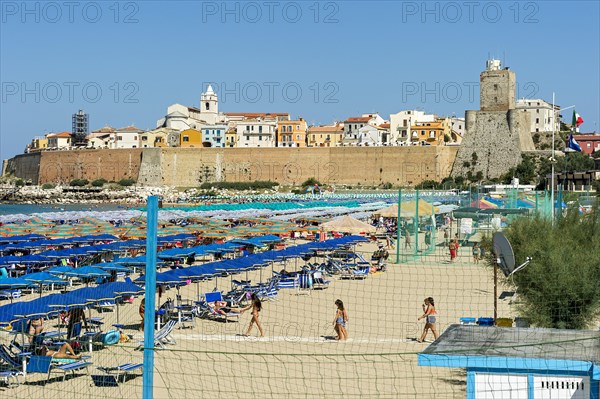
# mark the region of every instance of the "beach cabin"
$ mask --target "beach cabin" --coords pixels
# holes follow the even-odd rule
[[[466,399],[600,399],[599,383],[600,377],[600,331],[567,330],[532,328],[510,328],[463,325],[451,325],[437,340],[417,356],[419,366],[462,368],[467,370]]]

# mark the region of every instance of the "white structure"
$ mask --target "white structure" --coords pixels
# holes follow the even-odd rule
[[[465,118],[454,117],[450,117],[449,119],[450,127],[451,131],[454,132],[464,138],[466,131],[465,122]]]
[[[201,128],[203,147],[212,147],[223,148],[225,147],[226,135],[228,128],[227,124],[221,124],[217,125],[206,125]]]
[[[67,132],[60,132],[62,133],[49,134],[46,136],[48,140],[48,149],[67,149],[71,146],[72,138],[71,133]]]
[[[531,133],[542,132],[552,132],[553,130],[552,126],[553,116],[552,104],[549,103],[541,99],[520,99],[522,100],[517,100],[516,109],[525,112],[529,112],[531,124],[530,131]],[[560,107],[556,105],[554,107],[555,127],[554,129],[557,133],[560,129]]]
[[[127,127],[116,129],[115,133],[116,137],[114,144],[114,148],[121,149],[139,148],[140,135],[145,131],[134,126],[127,126]]]
[[[367,125],[359,129],[358,133],[358,137],[356,145],[361,146],[382,146],[388,144],[389,136],[389,131],[386,127]]]
[[[218,112],[218,97],[209,84],[206,92],[201,94],[200,103],[200,108],[186,106],[181,104],[173,104],[168,107],[166,116],[158,120],[156,127],[165,127],[175,129],[180,131],[188,129],[193,129],[200,130],[202,125],[213,125],[227,122],[227,117],[223,114]]]
[[[248,120],[237,122],[237,147],[275,147],[276,143],[276,133],[277,123],[271,120],[267,121],[258,119],[256,120]]]
[[[386,122],[379,114],[363,114],[359,117],[351,117],[343,122],[344,128],[344,138],[341,145],[357,145],[359,141],[359,130],[364,127],[368,125],[373,126],[378,126]]]
[[[425,112],[416,110],[404,110],[390,116],[390,143],[393,145],[410,145],[411,141],[410,134],[410,127],[414,125],[418,122],[434,122],[436,117],[432,114],[425,114]]]

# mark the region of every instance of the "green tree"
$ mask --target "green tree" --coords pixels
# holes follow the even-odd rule
[[[552,225],[551,220],[540,217],[521,218],[512,223],[505,233],[513,246],[517,265],[523,262],[528,255],[533,259],[529,266],[514,274],[514,281],[522,301],[519,309],[523,316],[531,320],[536,326],[552,328],[583,329],[591,327],[600,313],[600,241],[600,221],[597,206],[591,214],[581,215],[576,208],[572,208]]]
[[[314,186],[315,184],[320,186],[321,184],[316,178],[312,177],[302,183],[302,187],[306,188],[306,187],[310,186]]]

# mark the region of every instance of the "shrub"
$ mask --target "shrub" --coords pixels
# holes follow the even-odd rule
[[[302,183],[302,187],[306,188],[306,187],[310,186],[314,186],[315,184],[320,186],[321,184],[318,180],[313,177],[311,177]]]
[[[206,182],[200,185],[200,189],[208,190],[213,189],[222,189],[243,190],[266,189],[272,189],[280,184],[275,182],[269,181],[255,181],[253,182]]]
[[[388,182],[386,182],[382,184],[382,188],[388,190],[393,188],[393,187],[392,183]]]
[[[70,182],[70,186],[75,187],[82,187],[86,186],[89,182],[88,180],[84,179],[75,179]]]
[[[105,179],[101,178],[99,179],[95,179],[97,180],[92,181],[91,185],[94,187],[101,187],[108,182]]]
[[[131,179],[121,179],[118,183],[119,185],[123,187],[127,187],[131,186],[135,184],[135,180]]]
[[[577,329],[590,328],[600,314],[600,258],[600,228],[597,209],[586,215],[580,214],[577,208],[572,207],[552,224],[551,219],[538,216],[518,219],[511,224],[506,233],[513,247],[517,266],[529,256],[533,259],[530,265],[513,275],[522,303],[518,310],[538,327]]]
[[[21,179],[17,179],[15,182],[15,186],[19,187],[23,187],[25,184],[25,182]]]
[[[42,185],[42,189],[45,190],[49,190],[55,188],[55,185],[51,183],[45,183]]]

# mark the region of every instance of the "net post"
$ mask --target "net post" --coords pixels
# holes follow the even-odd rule
[[[401,234],[400,226],[401,220],[401,196],[402,190],[401,187],[398,191],[397,215],[397,219],[396,250],[396,264],[400,264],[400,256]]]
[[[415,240],[414,253],[415,257],[418,256],[419,242],[419,191],[417,188],[416,192],[415,201],[415,211],[414,228]]]
[[[154,361],[154,330],[155,308],[156,278],[157,242],[158,212],[158,196],[149,196],[147,200],[147,216],[146,259],[145,284],[144,334],[143,379],[143,393],[142,397],[145,399],[153,399]]]

